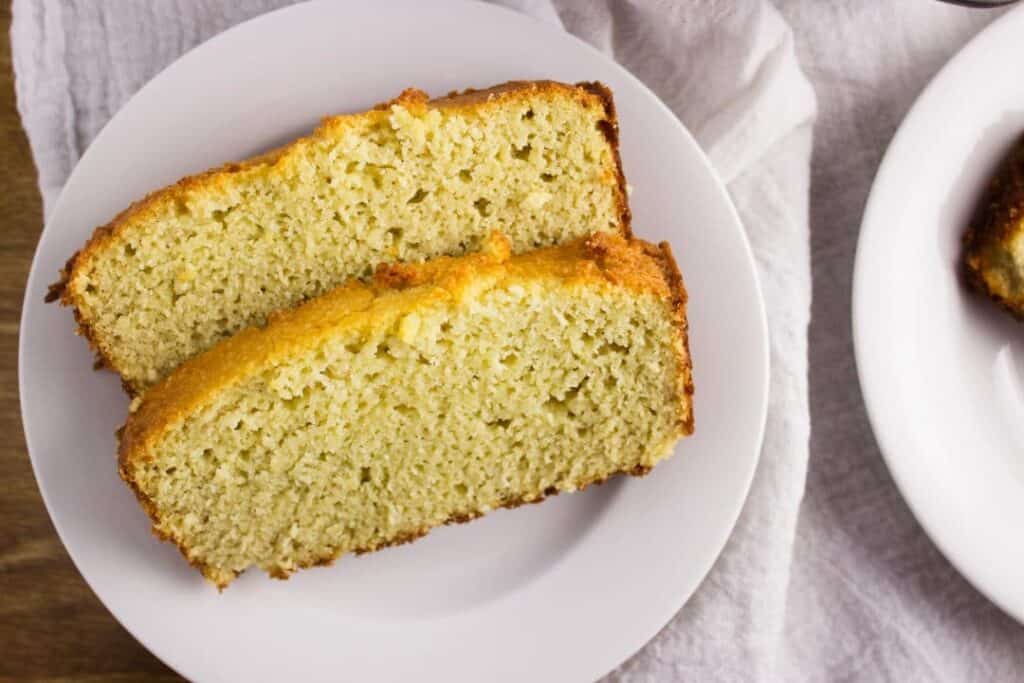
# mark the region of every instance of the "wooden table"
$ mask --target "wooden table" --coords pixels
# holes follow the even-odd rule
[[[182,680],[139,645],[108,613],[78,574],[54,531],[39,494],[26,451],[20,415],[17,382],[17,343],[23,291],[43,219],[31,154],[16,110],[9,38],[11,15],[10,2],[0,2],[0,172],[3,181],[0,196],[0,426],[0,521],[0,681],[175,681]]]

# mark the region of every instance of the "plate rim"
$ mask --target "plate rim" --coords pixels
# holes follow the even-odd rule
[[[906,155],[903,150],[909,147],[920,121],[926,120],[931,114],[929,103],[952,72],[971,60],[991,40],[990,36],[1015,23],[1024,24],[1024,4],[996,18],[958,49],[928,81],[904,116],[888,145],[874,177],[859,226],[860,230],[856,245],[851,293],[851,324],[856,372],[869,423],[883,460],[902,498],[927,536],[953,568],[979,593],[1019,623],[1024,623],[1024,604],[1015,604],[998,589],[987,584],[976,572],[965,554],[958,553],[953,542],[930,518],[922,496],[913,482],[913,468],[903,466],[893,439],[894,428],[881,404],[880,396],[884,390],[880,382],[874,382],[873,362],[868,351],[872,312],[867,292],[870,279],[870,250],[878,241],[884,225],[884,213],[893,182]]]
[[[767,424],[771,375],[770,336],[763,287],[749,235],[727,188],[705,152],[690,131],[660,97],[630,71],[589,43],[569,32],[530,15],[493,2],[474,0],[441,0],[451,7],[468,6],[531,21],[537,30],[581,46],[596,59],[606,63],[643,92],[651,102],[673,121],[675,126],[697,153],[696,157],[711,180],[740,237],[744,260],[749,271],[756,296],[755,304],[759,342],[756,354],[762,370],[756,394],[759,416],[756,432],[756,447],[743,472],[741,491],[729,515],[728,530],[717,543],[710,560],[700,573],[700,578],[679,604],[670,606],[664,619],[638,643],[631,643],[623,658],[600,675],[607,674],[636,654],[668,624],[702,586],[724,550],[746,505],[761,458]],[[127,632],[165,665],[186,678],[186,662],[177,661],[173,653],[142,635],[117,613],[82,570],[79,559],[65,540],[65,535],[39,473],[23,411],[23,388],[26,384],[24,354],[25,322],[31,304],[30,295],[39,275],[38,265],[43,237],[67,200],[66,190],[86,159],[100,147],[130,105],[184,59],[192,58],[231,32],[249,30],[252,24],[275,21],[279,14],[302,10],[311,5],[333,5],[335,0],[308,0],[262,13],[229,27],[187,50],[157,72],[126,100],[104,125],[77,161],[50,210],[50,218],[45,221],[33,254],[23,296],[18,338],[18,390],[19,412],[33,475],[51,523],[79,575],[106,610]],[[385,0],[392,5],[408,4],[409,0]]]

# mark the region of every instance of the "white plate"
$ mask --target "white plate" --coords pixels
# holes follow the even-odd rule
[[[917,100],[891,144],[874,183],[859,238],[854,282],[853,323],[858,372],[870,419],[893,477],[922,526],[949,560],[984,594],[1018,620],[1024,620],[1024,535],[1021,530],[1024,519],[1024,327],[964,286],[960,276],[960,239],[990,177],[1013,141],[1024,131],[1024,82],[1015,66],[1024,62],[1024,7],[1007,14],[980,34],[949,62]]]
[[[627,72],[575,38],[525,16],[481,3],[405,1],[376,3],[314,3],[274,12],[226,32],[183,57],[141,90],[101,133],[74,171],[42,237],[28,286],[21,331],[20,384],[25,428],[35,471],[54,524],[83,576],[115,616],[150,650],[193,680],[418,680],[430,674],[450,680],[584,680],[599,677],[637,650],[669,620],[696,588],[722,548],[743,503],[757,461],[766,409],[767,339],[762,302],[749,248],[733,207],[695,142],[663,104]],[[517,78],[600,79],[615,89],[622,125],[622,149],[639,235],[672,242],[691,293],[692,348],[695,366],[697,434],[645,479],[618,479],[607,485],[433,533],[414,544],[300,573],[282,584],[250,571],[221,596],[184,563],[174,548],[153,539],[142,511],[115,475],[114,431],[126,415],[127,402],[113,375],[93,372],[85,342],[74,337],[70,312],[42,302],[47,283],[91,231],[144,192],[221,161],[245,157],[309,130],[324,113],[361,110],[414,84],[435,94]]]

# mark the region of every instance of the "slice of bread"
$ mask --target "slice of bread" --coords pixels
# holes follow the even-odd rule
[[[456,255],[476,249],[492,229],[507,233],[515,252],[562,243],[601,230],[629,235],[629,215],[617,147],[617,124],[610,91],[599,83],[518,82],[429,101],[424,93],[413,89],[367,113],[329,117],[312,135],[266,155],[187,178],[142,200],[102,227],[70,261],[49,296],[74,308],[80,333],[90,341],[102,363],[119,372],[130,393],[138,393],[173,370],[180,363],[240,329],[265,322],[268,314],[322,293],[349,278],[367,276],[382,262],[418,262],[440,255]]]
[[[691,376],[683,284],[668,248],[605,233],[510,258],[510,243],[499,235],[486,242],[481,253],[422,264],[383,266],[370,284],[353,281],[296,309],[272,315],[267,327],[247,329],[187,363],[136,400],[120,438],[119,471],[150,515],[156,535],[173,542],[208,579],[222,588],[251,565],[282,579],[299,568],[329,563],[344,553],[361,553],[412,540],[441,524],[470,520],[498,507],[511,507],[600,482],[618,473],[644,474],[668,454],[679,438],[693,431]]]
[[[1019,320],[1024,321],[1024,135],[1017,140],[993,177],[963,239],[964,247],[963,262],[967,280],[975,289],[989,297]]]

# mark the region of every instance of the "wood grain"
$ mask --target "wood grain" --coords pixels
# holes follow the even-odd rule
[[[24,286],[42,222],[35,170],[16,108],[9,36],[11,15],[10,2],[0,2],[0,170],[3,189],[0,193],[0,406],[0,576],[0,681],[113,681],[118,682],[182,680],[137,643],[104,608],[78,574],[55,533],[39,495],[25,447],[17,391],[17,339]]]

